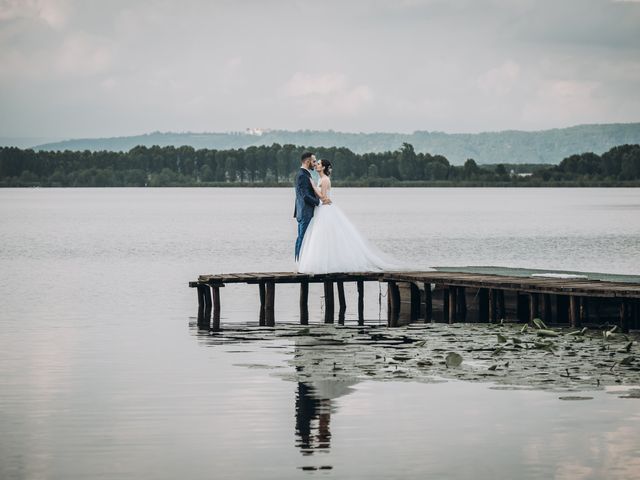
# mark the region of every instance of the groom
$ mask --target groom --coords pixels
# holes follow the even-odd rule
[[[320,201],[312,187],[311,170],[315,167],[316,161],[315,155],[311,152],[304,152],[301,157],[301,167],[297,174],[295,181],[295,188],[296,196],[294,212],[294,216],[297,220],[298,224],[298,235],[295,246],[295,261],[298,261],[303,239],[308,226],[314,214],[314,208],[319,205]],[[330,203],[330,200],[328,200],[322,203]]]

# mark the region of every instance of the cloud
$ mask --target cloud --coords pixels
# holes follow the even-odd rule
[[[480,75],[477,80],[478,87],[486,94],[505,95],[511,91],[516,83],[519,79],[521,70],[519,65],[512,61],[507,61],[501,65],[491,69]]]
[[[358,85],[351,87],[345,75],[338,73],[330,73],[312,74],[300,72],[296,72],[287,82],[282,89],[285,96],[294,98],[305,112],[312,115],[354,115],[373,101],[372,89],[366,85]]]
[[[70,3],[66,0],[0,0],[0,21],[8,21],[22,19],[31,19],[39,20],[51,27],[55,29],[61,29],[67,24],[67,20],[70,12]]]

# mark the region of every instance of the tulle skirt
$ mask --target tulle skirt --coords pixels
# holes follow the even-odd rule
[[[367,242],[342,211],[334,204],[322,205],[315,208],[314,215],[305,234],[299,257],[298,272],[312,274],[393,270],[397,267],[394,260],[389,258]]]

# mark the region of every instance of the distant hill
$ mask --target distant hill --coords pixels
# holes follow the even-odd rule
[[[348,133],[329,131],[267,131],[259,135],[247,133],[166,133],[156,132],[138,136],[70,140],[34,146],[38,150],[92,150],[127,151],[136,146],[176,146],[188,145],[196,148],[223,149],[244,148],[249,146],[270,145],[274,143],[316,147],[345,147],[357,153],[393,151],[399,149],[403,142],[412,144],[417,152],[443,155],[453,164],[460,165],[470,157],[482,164],[512,163],[546,163],[557,164],[566,157],[576,153],[591,152],[601,154],[617,145],[640,143],[640,123],[583,125],[566,128],[528,132],[514,130],[473,134],[453,134],[441,132],[417,131],[411,134],[391,133]]]

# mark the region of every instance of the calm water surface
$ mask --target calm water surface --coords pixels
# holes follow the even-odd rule
[[[255,342],[213,347],[207,335],[194,327],[196,296],[186,285],[199,274],[226,271],[291,270],[295,227],[292,191],[288,189],[0,189],[0,443],[0,478],[84,479],[89,478],[385,478],[640,478],[640,399],[621,399],[614,391],[589,391],[590,401],[561,401],[557,392],[495,389],[489,384],[448,381],[444,383],[376,382],[356,378],[349,383],[312,385],[286,380],[295,350],[293,342]],[[640,274],[640,189],[335,189],[334,200],[376,246],[418,267],[450,265],[491,265]],[[257,319],[257,293],[249,286],[227,286],[222,290],[223,323],[243,323]],[[276,320],[296,321],[298,295],[294,287],[277,287]],[[386,321],[378,303],[378,286],[367,286],[366,316],[373,324]],[[311,286],[311,322],[321,320],[321,291]],[[346,320],[355,318],[351,301]]]

